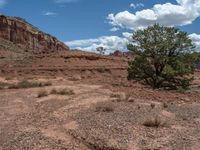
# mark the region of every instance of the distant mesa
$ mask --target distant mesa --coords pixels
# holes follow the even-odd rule
[[[67,46],[62,42],[61,42],[56,38],[46,33],[41,31],[37,28],[32,25],[25,20],[19,17],[14,17],[6,16],[1,14],[0,17],[0,38],[13,42],[15,44],[16,44],[21,47],[38,51],[54,51],[65,50],[69,50],[69,47]]]

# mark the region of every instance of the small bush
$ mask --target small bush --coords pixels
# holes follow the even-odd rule
[[[167,103],[163,103],[163,108],[167,108],[168,107]]]
[[[48,96],[48,92],[44,90],[39,92],[37,97],[39,98]]]
[[[112,98],[120,98],[121,97],[120,94],[116,93],[113,93],[109,96]]]
[[[160,117],[156,116],[155,117],[151,117],[146,119],[143,124],[144,126],[151,127],[159,127],[164,125],[162,122]]]
[[[10,86],[10,84],[2,82],[0,82],[0,90],[5,89]]]
[[[132,98],[132,100],[131,99],[131,94],[129,93],[125,94],[123,93],[119,94],[121,93],[113,93],[109,96],[112,98],[116,98],[116,101],[119,102],[124,101],[129,102],[129,101],[130,99],[132,103],[134,101]]]
[[[102,103],[97,106],[96,107],[95,111],[98,112],[113,112],[114,110],[114,109],[111,105],[107,104],[104,104]]]
[[[177,92],[181,93],[185,93],[187,89],[188,91],[189,89],[190,88],[186,89],[185,89],[181,87],[179,87],[178,89],[177,87]]]
[[[12,80],[12,78],[10,77],[6,77],[5,80]]]
[[[131,98],[127,101],[133,103],[135,100],[132,98]]]
[[[155,104],[153,103],[150,104],[150,105],[152,109],[155,108]]]
[[[56,94],[57,92],[57,90],[56,89],[52,89],[50,93],[51,94]]]
[[[45,83],[39,82],[31,82],[27,80],[24,80],[20,82],[15,85],[12,85],[7,88],[11,89],[15,89],[26,88],[41,87],[53,85],[49,82],[43,82]]]
[[[56,90],[58,89],[52,89],[51,93],[50,91],[51,94],[60,95],[74,95],[75,94],[73,90],[69,89],[62,89]]]

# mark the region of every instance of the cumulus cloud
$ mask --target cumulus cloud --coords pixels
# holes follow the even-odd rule
[[[58,14],[54,12],[43,12],[43,15],[46,16],[56,16]]]
[[[166,26],[181,26],[190,24],[200,16],[200,0],[176,0],[177,4],[168,3],[162,4],[156,4],[150,9],[145,9],[132,13],[128,11],[123,11],[116,14],[108,14],[107,18],[112,26],[113,27],[109,30],[114,32],[119,30],[123,28],[129,29],[133,31],[140,29],[146,28],[146,27],[155,23],[159,23]],[[122,37],[116,36],[102,36],[98,38],[92,39],[87,39],[64,42],[73,49],[79,49],[88,51],[92,52],[96,52],[96,48],[101,46],[106,48],[108,54],[116,50],[126,50],[126,45],[132,41],[132,33],[127,32],[123,32]],[[200,35],[194,33],[189,35],[189,36],[193,41],[196,45],[199,50],[200,48]],[[138,5],[134,4],[131,4],[130,7],[134,8]],[[142,5],[139,7],[143,7]]]
[[[196,50],[199,51],[200,51],[200,34],[192,33],[194,34],[190,34],[189,36],[192,40],[196,46]]]
[[[77,49],[84,50],[90,52],[96,52],[96,48],[99,47],[103,47],[107,49],[106,54],[112,53],[117,50],[127,51],[127,44],[131,43],[132,41],[132,36],[133,34],[129,32],[123,32],[122,35],[122,37],[116,36],[102,36],[98,38],[90,39],[77,40],[65,42],[65,44],[69,46],[72,49]],[[199,51],[200,51],[200,34],[199,34],[194,33],[189,35],[193,42],[196,46],[196,50]]]
[[[129,43],[129,39],[126,37],[125,36],[127,36],[127,33],[126,33],[124,37],[114,36],[102,36],[98,38],[94,39],[90,39],[78,40],[65,42],[65,44],[69,46],[72,49],[78,49],[87,51],[92,52],[96,52],[96,48],[98,47],[102,47],[106,48],[107,51],[105,52],[108,54],[113,52],[117,50],[126,50],[127,44]]]
[[[132,4],[131,2],[130,7],[134,9],[144,7],[144,4],[140,3],[134,4],[133,2]]]
[[[121,29],[117,27],[114,27],[110,29],[111,32],[115,32]]]
[[[133,33],[125,32],[122,33],[123,37],[127,38],[129,42],[130,41],[131,43],[132,39]]]
[[[135,30],[144,28],[155,23],[159,23],[166,26],[179,26],[191,24],[192,22],[200,16],[200,0],[177,0],[177,4],[166,3],[164,4],[157,4],[153,6],[154,7],[150,9],[146,9],[139,11],[135,13],[131,13],[127,10],[116,14],[109,14],[107,18],[108,19],[110,24],[114,27],[126,28],[128,29]]]

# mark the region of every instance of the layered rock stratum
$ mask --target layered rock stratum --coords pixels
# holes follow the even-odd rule
[[[127,58],[122,56],[121,57],[111,56],[105,56],[78,50],[68,50],[70,48],[56,38],[40,30],[23,19],[18,17],[11,17],[3,15],[0,15],[0,74],[3,74],[7,76],[19,76],[17,75],[24,76],[29,74],[34,75],[32,74],[39,75],[37,74],[48,75],[57,75],[59,74],[67,76],[74,76],[75,74],[84,78],[91,75],[96,75],[104,73],[110,76],[114,74],[126,77],[127,63]]]
[[[61,42],[56,38],[48,34],[43,32],[36,27],[27,22],[23,19],[18,17],[11,17],[3,15],[0,15],[0,38],[10,41],[19,46],[23,48],[31,49],[35,50],[48,51],[69,50],[69,47],[65,45],[65,44]]]

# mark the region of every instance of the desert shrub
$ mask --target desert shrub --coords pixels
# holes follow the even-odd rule
[[[48,92],[44,90],[43,90],[39,92],[37,97],[39,98],[48,96]]]
[[[110,97],[113,98],[120,98],[122,96],[118,93],[111,93]]]
[[[74,95],[75,94],[73,90],[65,88],[66,89],[52,89],[50,93],[52,94],[59,95]]]
[[[186,91],[186,89],[181,87],[178,87],[177,90],[177,92],[181,93],[185,93]]]
[[[96,70],[100,73],[105,73],[106,72],[104,68],[99,68]]]
[[[165,121],[164,123],[159,116],[154,116],[156,117],[150,117],[146,118],[146,119],[143,123],[144,126],[151,127],[157,127],[164,126],[165,125]]]
[[[39,82],[31,82],[27,80],[24,80],[19,82],[15,85],[11,85],[7,88],[11,89],[15,89],[26,88],[41,87],[53,85],[49,82],[43,82],[45,83]]]
[[[128,75],[128,80],[135,80],[140,81],[145,84],[147,84],[154,88],[159,88],[164,87],[172,89],[176,89],[181,86],[183,89],[187,89],[193,79],[190,75],[194,73],[194,60],[191,54],[194,47],[192,40],[188,37],[187,33],[180,31],[173,27],[163,27],[158,24],[154,24],[156,25],[150,26],[147,29],[135,31],[132,38],[135,44],[129,44],[127,48],[135,54],[135,59],[129,62]]]
[[[6,77],[5,80],[12,80],[12,77]]]
[[[7,86],[9,86],[9,84],[2,82],[0,82],[0,89],[3,89]]]
[[[79,75],[75,75],[71,77],[70,80],[73,81],[78,81],[82,79],[83,78]]]
[[[155,108],[156,105],[153,103],[150,104],[150,105],[152,109]]]
[[[163,104],[163,108],[167,108],[168,106],[168,105],[165,101]]]
[[[41,82],[41,85],[42,87],[47,86],[51,86],[52,84],[52,83],[48,81],[49,82]]]
[[[50,93],[51,94],[56,94],[57,92],[57,90],[56,89],[52,89]]]
[[[104,103],[101,103],[97,104],[97,105],[95,109],[96,112],[113,112],[114,110],[113,106],[110,104]]]

